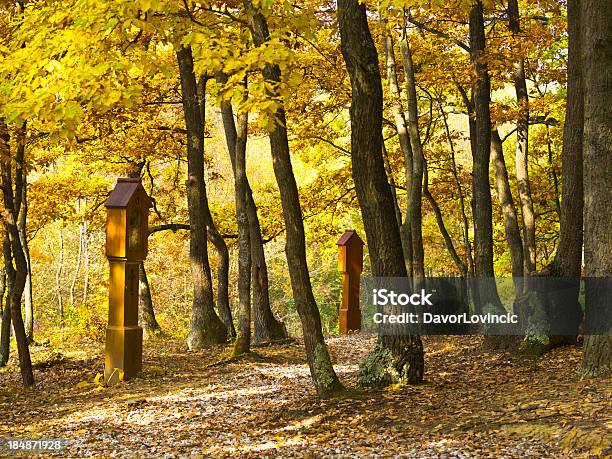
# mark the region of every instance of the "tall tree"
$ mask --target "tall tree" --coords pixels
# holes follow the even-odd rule
[[[271,308],[269,291],[268,268],[264,248],[264,243],[256,205],[253,196],[252,191],[247,181],[247,208],[250,231],[251,259],[253,302],[253,340],[254,344],[260,344],[283,340],[289,337],[284,323],[275,316]]]
[[[89,287],[89,241],[88,224],[87,220],[84,220],[83,225],[84,225],[83,250],[83,254],[84,264],[83,268],[84,272],[83,288],[82,297],[82,305],[87,306],[88,293]]]
[[[612,373],[612,308],[610,304],[610,294],[612,274],[612,189],[610,182],[612,175],[612,131],[610,124],[612,117],[612,33],[612,5],[610,0],[583,0],[581,12],[582,25],[582,65],[584,81],[584,231],[586,288],[585,313],[587,330],[597,330],[599,334],[587,336],[585,340],[582,367],[587,374]]]
[[[32,274],[29,245],[27,233],[28,199],[28,195],[27,191],[28,187],[28,171],[26,163],[25,152],[26,123],[23,123],[16,131],[16,170],[15,185],[17,189],[22,189],[20,201],[19,218],[17,223],[21,242],[26,260],[27,266],[27,271],[26,282],[24,292],[24,301],[25,321],[26,335],[29,343],[34,343],[34,316],[33,303],[32,280]]]
[[[28,342],[21,310],[21,303],[27,275],[27,263],[21,242],[17,223],[23,190],[18,187],[14,189],[12,165],[13,161],[10,152],[10,137],[7,126],[4,121],[0,119],[0,157],[2,193],[4,202],[3,222],[9,237],[12,260],[5,258],[5,266],[10,271],[6,274],[14,280],[9,297],[11,313],[11,319],[15,336],[19,358],[19,364],[24,386],[28,387],[34,385],[34,380]]]
[[[476,307],[479,311],[488,306],[496,308],[500,303],[494,279],[492,220],[492,207],[489,176],[490,150],[491,146],[490,81],[487,63],[483,55],[485,51],[486,43],[482,0],[476,0],[471,4],[469,18],[470,58],[475,72],[475,80],[472,94],[475,116],[473,123],[473,129],[470,129],[473,161],[472,186],[473,192],[472,210],[474,222],[474,252],[475,272],[476,278],[481,278],[478,282]]]
[[[351,82],[352,91],[350,112],[351,124],[351,151],[352,173],[367,240],[373,275],[383,277],[407,277],[403,254],[401,240],[391,193],[387,180],[382,153],[382,121],[383,99],[381,79],[378,63],[378,55],[368,25],[365,5],[356,0],[338,0],[338,18],[341,40],[341,48]],[[398,334],[393,336],[380,335],[377,347],[369,357],[371,362],[390,357],[382,367],[376,364],[363,367],[361,381],[378,385],[391,383],[400,380],[415,383],[422,381],[424,368],[422,343],[419,336]],[[375,369],[383,372],[373,375]]]
[[[227,331],[228,337],[232,338],[236,336],[229,300],[229,268],[230,262],[228,249],[224,239],[218,230],[214,222],[207,198],[204,201],[204,206],[203,210],[206,223],[206,228],[208,240],[214,245],[219,257],[219,262],[217,268],[217,307],[220,319],[224,324]],[[205,114],[206,86],[208,79],[207,74],[202,74],[197,82],[197,88],[198,106],[202,123],[202,129],[204,132]]]
[[[79,276],[81,269],[83,254],[83,248],[84,228],[83,221],[78,222],[78,241],[77,258],[74,271],[72,275],[72,279],[70,284],[69,291],[70,304],[74,307],[76,305],[75,292],[76,286]],[[77,212],[81,211],[80,210],[80,199],[77,199]]]
[[[537,346],[533,348],[541,353],[559,345],[576,342],[583,316],[582,308],[579,302],[580,285],[579,280],[581,276],[584,231],[583,224],[584,199],[583,180],[584,105],[583,66],[581,55],[582,28],[581,13],[581,0],[577,0],[567,3],[568,35],[567,102],[561,158],[562,162],[562,198],[560,205],[559,245],[552,264],[543,271],[548,274],[562,278],[563,288],[558,292],[553,291],[549,296],[549,303],[546,313],[551,329],[564,331],[563,335],[547,336],[544,340],[537,338],[533,340]]]
[[[422,279],[425,275],[424,254],[422,231],[422,199],[424,168],[425,161],[419,131],[419,121],[416,88],[416,81],[412,53],[409,42],[405,26],[400,44],[405,77],[408,119],[408,129],[413,155],[413,162],[412,181],[408,192],[409,212],[413,257],[413,277]]]
[[[491,139],[491,158],[494,166],[497,195],[501,206],[507,242],[510,253],[512,269],[512,274],[515,285],[515,290],[518,296],[522,291],[524,271],[523,248],[516,210],[513,199],[508,177],[507,167],[505,162],[502,139],[500,137],[498,129],[493,129]]]
[[[248,113],[239,113],[237,121],[237,130],[234,173],[235,191],[236,213],[238,228],[239,243],[238,266],[238,286],[239,300],[238,331],[233,351],[234,356],[249,352],[251,337],[251,262],[250,229],[247,206],[246,150],[248,130]]]
[[[60,327],[64,327],[65,315],[63,298],[62,289],[62,276],[64,265],[64,250],[63,227],[63,221],[60,221],[59,234],[59,240],[58,261],[55,276],[55,283],[59,314]]]
[[[281,340],[287,338],[287,332],[284,324],[275,317],[270,306],[268,271],[265,254],[264,245],[259,218],[251,187],[246,176],[247,200],[247,209],[250,231],[251,261],[253,300],[253,343],[259,344]],[[237,133],[232,105],[227,101],[221,101],[220,106],[225,136],[233,170],[235,170],[235,157]],[[218,83],[223,84],[227,82],[227,75],[219,71],[215,76]]]
[[[560,219],[559,244],[553,266],[553,270],[557,276],[568,278],[577,278],[581,277],[584,230],[583,225],[584,195],[583,184],[583,149],[584,127],[584,105],[583,68],[581,57],[581,37],[582,33],[581,8],[581,0],[576,0],[567,3],[568,33],[567,104],[563,135],[562,158],[562,194]],[[571,314],[583,314],[578,302],[579,288],[575,288],[572,292],[566,291],[567,300],[562,303],[565,307],[560,315],[567,317]],[[572,335],[578,335],[577,327]]]
[[[193,67],[193,58],[190,46],[183,46],[176,52],[180,75],[183,108],[187,133],[188,179],[186,185],[190,224],[190,260],[194,291],[190,331],[188,342],[190,349],[198,349],[209,344],[226,342],[227,337],[227,329],[215,312],[210,265],[207,250],[207,223],[205,213],[207,197],[204,176],[204,124],[198,101],[197,85]]]
[[[408,272],[412,275],[414,271],[413,268],[413,241],[411,223],[411,215],[410,198],[412,195],[413,181],[413,167],[414,159],[413,150],[408,132],[407,124],[402,105],[400,90],[398,82],[395,58],[394,43],[391,33],[383,37],[385,56],[387,78],[391,95],[391,107],[398,136],[399,142],[404,158],[406,184],[409,200],[403,224],[400,217],[400,234],[402,241],[403,252],[407,267]]]
[[[286,231],[286,245],[285,249],[295,303],[302,324],[305,346],[311,374],[318,393],[322,396],[328,396],[342,390],[342,386],[333,368],[330,356],[323,336],[320,315],[312,290],[306,258],[305,237],[303,221],[297,186],[291,163],[284,107],[281,103],[275,114],[277,123],[269,135],[274,172],[279,187]],[[261,10],[253,5],[252,0],[243,0],[249,25],[255,45],[262,46],[268,41],[270,36],[267,21]],[[281,71],[278,65],[267,63],[264,68],[263,75],[266,80],[278,84],[281,80]]]
[[[519,109],[516,129],[517,139],[515,160],[522,219],[523,223],[523,243],[525,270],[526,274],[535,270],[536,262],[535,216],[532,198],[528,164],[529,136],[529,97],[526,80],[525,69],[525,60],[521,57],[514,62],[513,77],[518,107]],[[522,40],[518,0],[508,0],[508,27],[515,40]]]

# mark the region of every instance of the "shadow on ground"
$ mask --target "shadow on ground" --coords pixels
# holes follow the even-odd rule
[[[257,348],[255,354],[234,362],[214,365],[227,349],[220,346],[191,354],[182,342],[156,339],[145,343],[144,371],[140,378],[107,389],[94,381],[102,369],[101,347],[95,345],[84,359],[65,359],[57,351],[35,369],[36,389],[25,391],[20,388],[15,360],[0,372],[0,438],[66,438],[69,448],[60,454],[72,457],[159,457],[226,457],[240,455],[248,457],[371,455],[418,457],[592,457],[609,453],[612,424],[610,401],[612,397],[609,379],[578,380],[575,371],[581,355],[578,347],[560,348],[541,358],[523,358],[504,353],[484,353],[478,337],[437,337],[426,340],[427,382],[418,386],[389,388],[383,391],[357,390],[345,399],[318,400],[312,386],[302,347],[299,343]],[[359,361],[375,345],[375,337],[356,335],[328,339],[338,374],[347,386],[355,388]],[[34,349],[35,355],[49,350]]]

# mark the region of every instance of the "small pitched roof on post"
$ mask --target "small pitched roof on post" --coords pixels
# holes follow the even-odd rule
[[[151,206],[151,201],[138,178],[117,178],[117,184],[110,194],[104,204],[106,208],[123,208],[127,206],[134,195],[140,190],[147,198],[147,202],[150,208]]]
[[[339,240],[335,243],[339,246],[344,246],[348,244],[350,242],[355,242],[359,243],[363,246],[365,244],[357,234],[355,230],[346,230]]]

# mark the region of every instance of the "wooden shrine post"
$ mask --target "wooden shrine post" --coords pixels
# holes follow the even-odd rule
[[[339,270],[342,274],[342,298],[339,313],[339,332],[342,334],[361,330],[361,313],[359,305],[360,277],[363,267],[363,249],[364,243],[354,230],[347,230],[337,242],[339,251],[338,262]]]
[[[106,335],[105,362],[105,383],[110,384],[133,378],[142,370],[142,350],[143,330],[138,324],[139,264],[147,257],[148,215],[151,202],[139,179],[120,178],[105,203],[107,210],[106,235],[106,253],[110,266],[109,301],[109,317]]]

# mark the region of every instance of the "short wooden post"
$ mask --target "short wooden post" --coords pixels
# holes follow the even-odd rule
[[[338,262],[339,270],[342,275],[342,295],[341,304],[339,312],[339,332],[342,334],[359,331],[361,328],[361,314],[359,305],[360,277],[363,267],[363,249],[364,243],[357,234],[355,230],[347,230],[337,242],[339,251],[338,258]]]
[[[106,235],[106,253],[110,266],[109,301],[109,317],[106,335],[105,360],[105,383],[112,384],[135,377],[142,369],[142,350],[143,330],[138,324],[139,264],[147,257],[148,215],[151,202],[139,179],[120,178],[105,203],[107,210]]]

